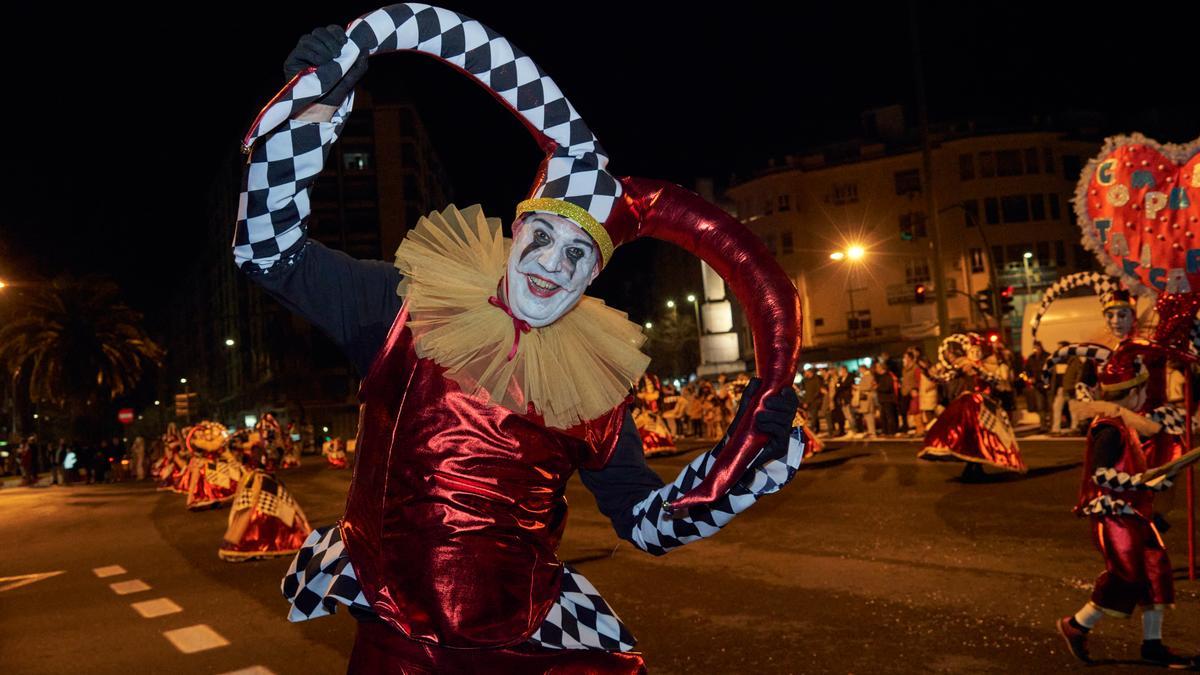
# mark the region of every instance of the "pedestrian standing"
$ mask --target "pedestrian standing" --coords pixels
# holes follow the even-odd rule
[[[1048,356],[1041,342],[1034,342],[1034,348],[1024,363],[1023,370],[1028,383],[1025,390],[1027,409],[1038,414],[1041,430],[1046,432],[1050,427],[1050,422],[1048,418],[1049,404],[1047,389],[1042,376],[1043,369]]]
[[[900,385],[899,408],[901,415],[901,431],[913,434],[914,428],[908,418],[911,413],[910,409],[919,410],[919,404],[914,402],[918,385],[918,375],[917,363],[920,353],[918,349],[911,347],[905,351],[902,359]]]
[[[822,384],[814,369],[810,366],[806,366],[803,372],[802,387],[803,391],[802,402],[807,418],[811,426],[813,434],[820,433],[819,414]]]
[[[898,424],[898,387],[896,379],[884,361],[878,361],[874,364],[876,392],[884,435],[893,436],[897,434]]]
[[[865,365],[859,365],[859,377],[855,389],[856,408],[865,425],[867,438],[872,438],[876,437],[876,422],[875,417],[878,407],[875,378],[870,369]]]
[[[138,435],[133,442],[131,455],[134,466],[134,473],[137,481],[145,480],[146,474],[145,462],[146,458],[146,450],[144,438]]]
[[[849,370],[844,364],[838,367],[838,383],[835,392],[836,405],[841,409],[842,422],[838,434],[843,436],[850,432],[856,431],[855,418],[853,407],[854,397],[855,378],[851,375]]]

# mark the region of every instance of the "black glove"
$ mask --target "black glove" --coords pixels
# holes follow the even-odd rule
[[[789,446],[791,429],[800,402],[792,387],[788,386],[775,395],[768,397],[763,401],[764,409],[755,416],[754,425],[756,430],[768,436],[768,443],[749,466],[748,471],[753,471],[769,461],[785,457]],[[748,402],[761,387],[761,380],[754,376],[746,386],[731,428],[735,428],[745,411]],[[722,448],[725,440],[721,441]]]
[[[343,28],[335,24],[325,27],[316,29],[309,34],[301,37],[296,46],[289,54],[284,63],[285,78],[290,81],[296,74],[309,67],[320,67],[330,62],[338,55],[348,39]],[[317,102],[329,105],[339,105],[348,96],[367,69],[367,57],[365,53],[360,55],[342,79],[325,95]]]

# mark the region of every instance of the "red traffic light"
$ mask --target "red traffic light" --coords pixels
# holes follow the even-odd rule
[[[994,343],[998,342],[999,338],[998,334],[994,332],[988,334],[988,338],[989,342]]]
[[[1005,298],[1012,298],[1014,294],[1014,288],[1011,284],[1001,291],[1001,296]]]
[[[926,299],[927,287],[923,284],[917,284],[914,288],[914,300],[916,304],[923,304]]]

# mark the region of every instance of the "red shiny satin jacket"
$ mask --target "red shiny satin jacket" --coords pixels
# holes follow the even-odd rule
[[[448,647],[481,648],[519,644],[539,627],[559,593],[561,565],[556,555],[567,513],[564,486],[577,467],[602,468],[614,451],[628,400],[603,417],[567,431],[547,429],[536,414],[520,415],[466,395],[432,360],[416,358],[404,310],[393,324],[387,341],[360,387],[360,418],[355,471],[341,528],[342,536],[366,598],[380,617],[412,638]]]

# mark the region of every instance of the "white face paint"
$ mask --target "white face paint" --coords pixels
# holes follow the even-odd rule
[[[1122,340],[1132,335],[1134,327],[1134,314],[1131,308],[1123,307],[1117,307],[1105,310],[1104,312],[1106,323],[1111,333],[1117,338]]]
[[[567,218],[548,213],[530,213],[523,216],[514,226],[514,240],[507,267],[507,298],[512,313],[535,328],[549,325],[573,308],[600,270],[598,249],[589,235]]]

